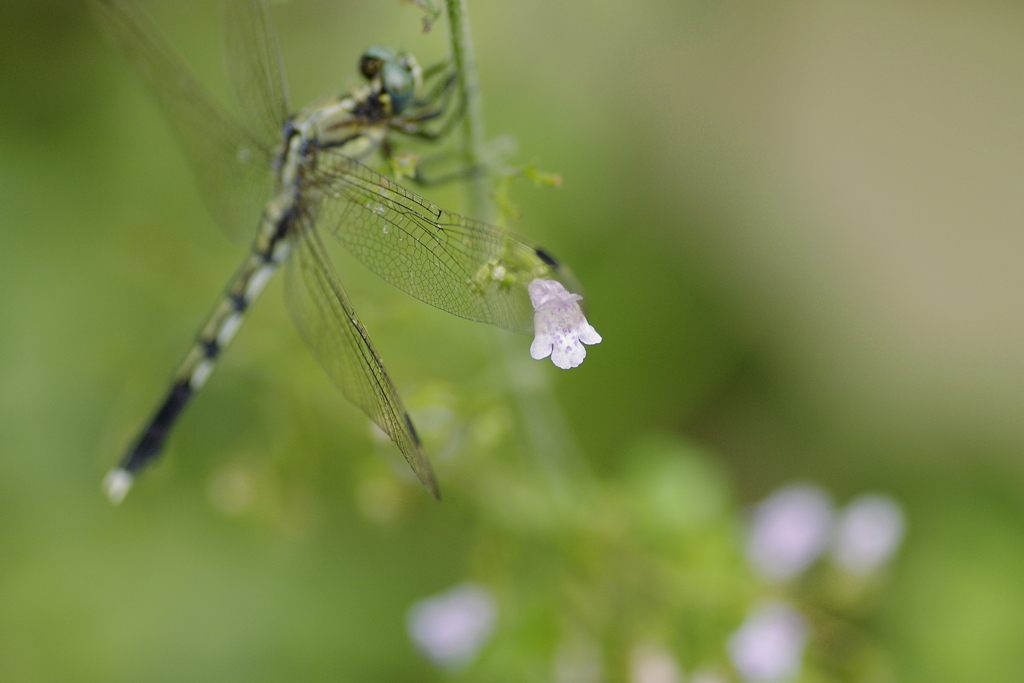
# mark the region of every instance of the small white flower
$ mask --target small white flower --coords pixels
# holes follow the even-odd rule
[[[826,547],[831,536],[833,516],[831,501],[826,493],[818,487],[806,484],[796,484],[781,488],[755,507],[747,544],[747,557],[755,571],[764,578],[774,581],[784,581],[794,578],[819,557]]]
[[[557,367],[564,369],[576,367],[582,363],[586,354],[583,344],[596,344],[602,341],[601,337],[587,321],[578,303],[584,297],[567,291],[561,283],[553,280],[535,279],[530,283],[528,290],[535,312],[535,337],[530,350],[532,358],[540,360],[549,356]]]
[[[495,602],[490,592],[477,584],[463,584],[444,593],[420,600],[411,607],[406,618],[409,634],[420,651],[438,665],[457,668],[470,662],[490,635],[496,619],[496,609]]]
[[[880,567],[893,555],[901,543],[905,526],[902,510],[896,501],[884,494],[865,494],[850,503],[841,514],[832,551],[835,561],[851,574],[865,575]]]
[[[728,640],[728,651],[730,659],[742,679],[749,683],[779,683],[795,678],[799,672],[807,637],[807,621],[801,614],[782,602],[768,602],[752,611],[741,626]]]

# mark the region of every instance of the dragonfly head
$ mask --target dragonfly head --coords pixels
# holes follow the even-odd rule
[[[371,46],[365,50],[360,58],[359,67],[359,71],[368,81],[372,81],[379,76],[384,63],[390,61],[394,61],[396,58],[394,51],[387,47],[383,46]]]
[[[396,53],[389,48],[382,46],[374,46],[367,49],[360,58],[359,69],[362,75],[370,82],[378,85],[382,96],[386,94],[392,114],[400,114],[411,104],[422,83],[422,70],[412,55],[402,52]]]

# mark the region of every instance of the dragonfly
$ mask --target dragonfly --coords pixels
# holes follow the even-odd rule
[[[209,212],[230,236],[250,235],[251,247],[175,372],[167,394],[120,461],[103,480],[110,501],[120,503],[142,469],[159,455],[179,415],[204,384],[255,300],[278,269],[286,266],[285,298],[292,318],[318,361],[338,388],[394,441],[418,479],[439,499],[438,482],[412,421],[365,328],[349,300],[327,252],[324,235],[340,243],[378,276],[419,300],[463,318],[537,335],[531,353],[548,338],[547,351],[559,365],[557,354],[578,353],[580,335],[567,341],[561,334],[581,319],[579,287],[569,270],[545,250],[499,228],[446,211],[362,163],[376,150],[388,151],[395,136],[435,140],[449,132],[460,107],[438,128],[429,126],[451,111],[452,69],[443,66],[423,72],[412,56],[382,47],[369,48],[358,60],[363,86],[329,97],[294,114],[289,107],[285,75],[267,0],[224,0],[228,77],[241,116],[235,116],[200,83],[148,17],[131,0],[90,0],[94,11],[157,104],[184,151]],[[585,344],[601,340],[592,329],[581,328]]]

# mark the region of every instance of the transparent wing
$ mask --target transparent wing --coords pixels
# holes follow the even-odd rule
[[[347,398],[363,410],[398,446],[415,473],[432,494],[439,499],[439,491],[431,466],[400,398],[373,346],[365,328],[356,315],[335,273],[318,235],[309,220],[301,220],[293,254],[287,268],[286,299],[297,326],[326,372]]]
[[[226,50],[228,75],[241,113],[249,128],[263,140],[278,140],[283,122],[289,114],[287,87],[278,44],[267,0],[224,0],[226,20]]]
[[[121,48],[140,79],[150,92],[184,151],[198,182],[198,188],[211,215],[232,238],[251,239],[261,210],[268,197],[272,182],[270,174],[273,140],[254,137],[197,81],[170,45],[138,7],[126,0],[90,0],[90,4],[104,26]]]
[[[526,289],[534,277],[560,280],[571,292],[582,293],[572,274],[545,251],[501,229],[444,210],[416,194],[340,153],[322,153],[310,182],[319,198],[318,225],[329,231],[364,264],[392,284],[420,300],[458,316],[522,332],[532,332],[534,312]]]

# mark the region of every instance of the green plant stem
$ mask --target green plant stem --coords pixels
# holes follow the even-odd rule
[[[523,345],[505,332],[497,331],[496,343],[501,352],[520,416],[525,426],[525,436],[554,495],[571,497],[570,490],[592,480],[584,457],[552,389],[548,373],[523,356]],[[446,0],[451,53],[457,72],[457,87],[465,105],[463,123],[463,159],[467,167],[487,167],[483,152],[485,138],[482,110],[465,0]],[[493,222],[494,210],[491,198],[489,173],[477,173],[472,176],[467,187],[467,210],[470,215],[486,222]]]
[[[463,134],[463,160],[467,168],[485,166],[482,153],[485,137],[481,103],[479,95],[474,53],[470,33],[466,0],[446,0],[451,54],[456,69],[458,94],[465,107],[462,124]],[[493,209],[490,201],[489,178],[487,173],[475,173],[467,184],[467,210],[470,215],[486,222],[493,222]]]

